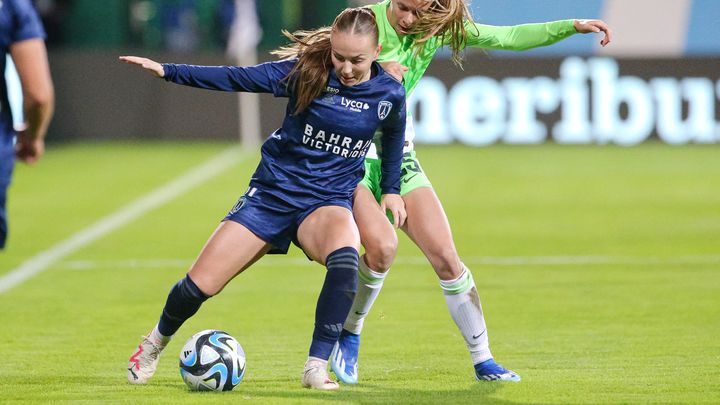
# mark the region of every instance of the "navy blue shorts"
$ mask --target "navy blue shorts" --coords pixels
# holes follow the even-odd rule
[[[300,225],[309,215],[317,209],[324,206],[340,206],[352,211],[352,198],[333,198],[325,200],[316,198],[298,198],[284,193],[276,189],[268,189],[264,186],[252,185],[237,202],[224,219],[236,222],[246,227],[254,234],[264,241],[272,245],[269,254],[286,254],[291,242],[302,249],[297,238],[297,232]]]
[[[9,186],[14,164],[14,148],[8,148],[0,147],[0,249],[4,248],[8,232],[6,203],[7,197],[7,190]]]

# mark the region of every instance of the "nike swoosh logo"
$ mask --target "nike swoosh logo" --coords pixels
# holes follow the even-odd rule
[[[472,337],[473,339],[477,339],[483,335],[484,333],[485,335],[486,330],[483,331],[483,332],[477,335],[473,335]]]
[[[365,312],[355,311],[355,314],[358,315],[364,315],[368,313],[366,312]]]
[[[132,375],[135,380],[138,380],[138,378],[137,374],[133,371],[133,367],[132,366],[128,368],[128,370]]]
[[[412,180],[412,179],[418,175],[417,173],[412,176],[408,178],[403,179],[402,181],[403,183],[407,183]]]

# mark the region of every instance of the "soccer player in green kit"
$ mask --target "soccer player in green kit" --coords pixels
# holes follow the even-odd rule
[[[544,23],[502,27],[474,23],[464,0],[386,0],[371,6],[379,26],[382,49],[379,59],[386,71],[403,81],[407,96],[413,91],[438,49],[446,45],[450,46],[455,63],[461,66],[460,52],[466,47],[519,51],[552,44],[578,33],[605,33],[600,45],[605,46],[611,41],[611,31],[604,22],[597,20],[566,20]],[[478,293],[470,271],[461,261],[454,244],[449,223],[439,200],[418,161],[413,146],[414,133],[411,116],[408,110],[401,182],[401,195],[406,205],[407,219],[402,228],[425,255],[437,274],[450,313],[464,338],[472,359],[476,378],[481,381],[520,381],[520,376],[496,363],[490,351],[487,330]],[[361,330],[365,319],[380,291],[385,277],[397,251],[397,235],[379,206],[380,162],[381,150],[366,157],[366,176],[355,191],[353,211],[366,252],[360,259],[358,289],[353,305],[331,359],[331,367],[341,382],[354,385],[358,380],[358,356]]]

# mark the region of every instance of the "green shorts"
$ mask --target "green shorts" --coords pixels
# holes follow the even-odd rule
[[[423,171],[415,155],[415,151],[411,150],[403,155],[401,166],[400,191],[400,195],[403,196],[413,190],[422,187],[432,187],[431,183]],[[372,192],[378,202],[380,202],[382,191],[380,187],[381,177],[381,160],[377,159],[371,159],[365,158],[365,175],[360,184],[364,186]]]

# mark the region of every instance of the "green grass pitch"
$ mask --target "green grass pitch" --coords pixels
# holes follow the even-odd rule
[[[315,302],[323,277],[322,267],[308,262],[296,248],[289,256],[265,258],[236,279],[183,326],[162,357],[157,374],[148,386],[129,386],[125,378],[127,360],[141,336],[155,324],[170,286],[184,273],[216,225],[246,187],[260,154],[250,153],[229,170],[50,265],[47,270],[0,295],[0,403],[29,403],[426,403],[573,404],[586,403],[720,403],[720,162],[717,146],[673,147],[652,143],[632,148],[561,146],[468,148],[459,146],[418,147],[418,155],[448,213],[459,252],[473,272],[483,303],[493,352],[499,362],[522,375],[521,383],[476,383],[464,344],[450,317],[432,269],[404,235],[399,254],[364,331],[360,365],[361,383],[330,394],[300,388],[300,373],[309,346]],[[52,146],[37,167],[17,166],[9,200],[11,235],[6,251],[0,254],[0,276],[222,151],[230,144],[168,143],[106,143]],[[178,373],[178,353],[187,337],[206,328],[223,329],[237,337],[247,352],[247,373],[242,384],[232,393],[188,393]]]

